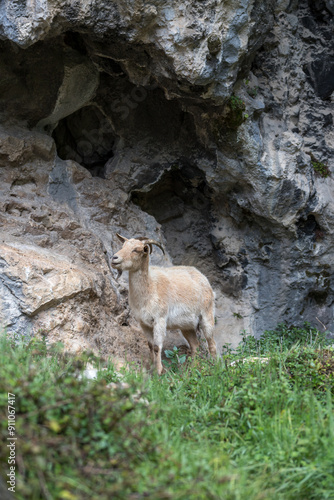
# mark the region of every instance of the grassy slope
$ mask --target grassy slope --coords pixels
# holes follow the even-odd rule
[[[15,393],[17,441],[17,487],[16,498],[33,500],[37,498],[79,500],[88,498],[111,499],[266,499],[319,499],[334,498],[334,419],[332,407],[334,352],[326,347],[324,337],[313,329],[288,329],[281,327],[278,331],[266,333],[260,342],[246,337],[237,353],[227,352],[222,361],[215,364],[200,358],[192,365],[179,365],[176,355],[166,374],[159,378],[131,369],[122,374],[129,386],[106,387],[108,382],[118,380],[111,364],[94,382],[78,378],[86,359],[75,359],[65,356],[58,350],[48,351],[44,342],[34,342],[28,345],[15,346],[3,336],[0,345],[0,418],[1,442],[7,444],[7,392]],[[271,354],[269,363],[230,363],[245,356]],[[6,475],[8,451],[3,445],[0,452],[1,469]]]

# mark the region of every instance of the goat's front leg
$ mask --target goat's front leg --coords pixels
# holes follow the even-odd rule
[[[161,375],[163,368],[161,358],[161,354],[163,345],[163,341],[166,334],[166,318],[160,318],[155,321],[153,332],[154,344],[157,348],[157,352],[154,347],[155,355],[155,362],[158,375]]]

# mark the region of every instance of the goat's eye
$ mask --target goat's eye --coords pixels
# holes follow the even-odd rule
[[[136,248],[132,250],[132,254],[133,252],[137,253],[141,253],[141,249],[140,248]]]

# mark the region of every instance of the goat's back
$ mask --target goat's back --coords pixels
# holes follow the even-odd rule
[[[176,266],[163,268],[155,266],[151,266],[149,270],[151,281],[156,289],[157,294],[169,303],[179,303],[188,304],[193,307],[200,308],[200,309],[210,307],[214,299],[214,294],[207,278],[197,269],[191,266]]]

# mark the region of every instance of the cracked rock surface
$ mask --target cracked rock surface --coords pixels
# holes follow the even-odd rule
[[[321,328],[321,323],[334,332],[333,290],[334,202],[333,160],[334,144],[333,108],[334,94],[334,9],[332,0],[272,0],[138,1],[37,0],[33,2],[4,0],[0,6],[0,285],[1,289],[0,322],[8,330],[24,336],[43,331],[51,341],[61,340],[69,350],[96,349],[104,354],[137,359],[147,356],[145,342],[127,307],[126,276],[118,283],[108,268],[106,254],[117,251],[116,231],[129,237],[147,235],[164,243],[168,254],[166,258],[157,249],[152,257],[156,265],[194,265],[207,275],[216,293],[216,337],[219,348],[228,342],[236,345],[243,329],[257,336],[281,322],[298,325],[308,321]],[[176,331],[169,344],[181,342]]]

